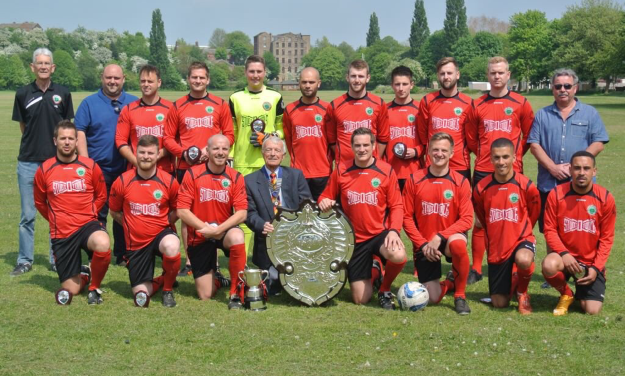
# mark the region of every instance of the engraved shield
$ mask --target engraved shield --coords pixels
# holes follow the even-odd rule
[[[294,298],[310,306],[317,306],[330,300],[340,292],[347,280],[347,265],[353,253],[355,240],[351,223],[340,210],[335,208],[325,213],[321,212],[316,203],[306,199],[297,210],[291,210],[280,208],[273,223],[274,229],[273,233],[269,233],[267,239],[267,250],[269,258],[280,274],[280,281],[284,289]]]

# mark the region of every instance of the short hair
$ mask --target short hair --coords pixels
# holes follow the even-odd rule
[[[152,135],[144,135],[139,138],[137,145],[137,147],[141,146],[142,147],[147,147],[155,145],[158,151],[159,147],[159,139],[156,137]]]
[[[186,77],[190,77],[193,70],[199,69],[203,69],[206,71],[207,77],[210,77],[210,71],[208,67],[204,62],[195,61],[191,63],[188,69],[188,76]]]
[[[52,65],[53,61],[53,53],[47,48],[43,47],[41,48],[37,48],[33,53],[32,64],[36,63],[36,58],[41,55],[48,56],[50,57],[51,63]]]
[[[65,119],[59,122],[55,127],[54,132],[54,138],[57,138],[60,129],[73,129],[76,136],[77,136],[77,129],[75,125],[72,121]]]
[[[371,130],[369,128],[361,127],[362,128],[358,128],[352,133],[351,140],[351,146],[352,144],[353,146],[355,137],[361,135],[369,135],[370,137],[371,143],[374,144],[375,142],[375,136]]]
[[[577,74],[571,69],[567,68],[560,68],[556,70],[555,70],[552,76],[551,80],[551,84],[553,85],[557,77],[564,76],[568,76],[572,78],[575,86],[579,82]]]
[[[511,140],[502,137],[495,140],[491,145],[490,149],[491,151],[496,148],[509,147],[514,153],[514,145]]]
[[[595,156],[591,153],[585,150],[582,150],[575,152],[572,156],[570,160],[570,162],[571,166],[573,164],[573,160],[578,157],[587,157],[592,159],[593,163],[593,167],[596,166],[596,160]]]
[[[446,65],[450,63],[454,65],[457,71],[458,69],[458,64],[455,58],[453,57],[442,57],[436,64],[436,71],[438,72],[442,66]]]
[[[265,69],[266,65],[265,60],[262,56],[256,55],[251,55],[249,56],[248,56],[245,62],[245,70],[247,70],[250,63],[261,63]]]
[[[506,70],[509,70],[509,64],[506,58],[501,56],[493,56],[495,57],[492,57],[488,60],[487,69],[488,72],[490,65],[501,63],[505,63],[506,67]]]
[[[445,132],[439,132],[432,135],[432,136],[429,141],[429,145],[430,144],[437,141],[446,140],[450,143],[452,150],[454,146],[454,141],[452,136],[449,134]]]
[[[266,143],[271,142],[279,144],[281,144],[283,153],[287,152],[286,151],[286,145],[284,141],[279,137],[275,135],[271,135],[264,138],[261,148],[261,151],[264,152],[266,148],[265,147]]]
[[[156,78],[161,79],[161,76],[160,69],[153,65],[147,64],[143,66],[142,66],[139,72],[139,78],[143,73],[149,74],[153,73],[158,77]]]
[[[394,82],[393,81],[396,76],[401,76],[408,77],[412,82],[413,78],[413,73],[411,69],[405,66],[401,65],[393,69],[391,73],[391,82]]]
[[[359,59],[352,61],[349,65],[347,70],[347,74],[349,74],[349,71],[353,68],[357,70],[361,70],[366,69],[368,75],[369,73],[369,66],[367,62],[363,60]]]

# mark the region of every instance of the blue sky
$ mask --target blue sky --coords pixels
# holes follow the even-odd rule
[[[151,24],[151,11],[159,7],[163,15],[168,43],[172,44],[180,37],[191,43],[197,41],[202,45],[206,45],[214,29],[219,27],[229,31],[240,30],[252,37],[262,31],[278,34],[291,31],[297,33],[310,34],[312,42],[325,35],[335,44],[345,41],[356,47],[364,44],[371,12],[377,12],[382,37],[389,35],[402,42],[408,39],[414,6],[414,0],[373,1],[319,0],[308,2],[288,0],[266,0],[261,2],[222,0],[143,1],[133,0],[118,2],[95,2],[83,0],[29,0],[3,2],[0,23],[30,21],[40,23],[44,28],[58,27],[71,31],[80,26],[95,30],[116,29],[119,33],[127,30],[133,33],[139,31],[148,36]],[[568,6],[580,4],[581,0],[559,0],[555,1],[537,0],[514,1],[496,0],[465,0],[468,17],[488,16],[506,20],[515,13],[536,9],[546,13],[548,19],[559,18]],[[426,0],[425,4],[429,27],[431,32],[442,28],[445,15],[445,0]],[[622,6],[625,0],[616,0]]]

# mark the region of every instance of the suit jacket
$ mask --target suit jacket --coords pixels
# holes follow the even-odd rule
[[[245,176],[245,182],[248,200],[248,207],[246,225],[254,232],[253,263],[259,267],[267,270],[272,264],[267,254],[266,237],[262,233],[265,222],[272,222],[274,218],[274,207],[271,200],[268,180],[262,168],[254,173]],[[290,209],[297,209],[302,201],[307,198],[311,198],[311,194],[307,183],[301,170],[282,166],[282,183],[281,187],[282,201],[282,207]]]

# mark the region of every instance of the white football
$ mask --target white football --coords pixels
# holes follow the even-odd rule
[[[429,299],[429,294],[425,286],[420,283],[415,281],[407,282],[400,287],[397,294],[397,298],[399,305],[402,310],[419,311],[427,306]]]

